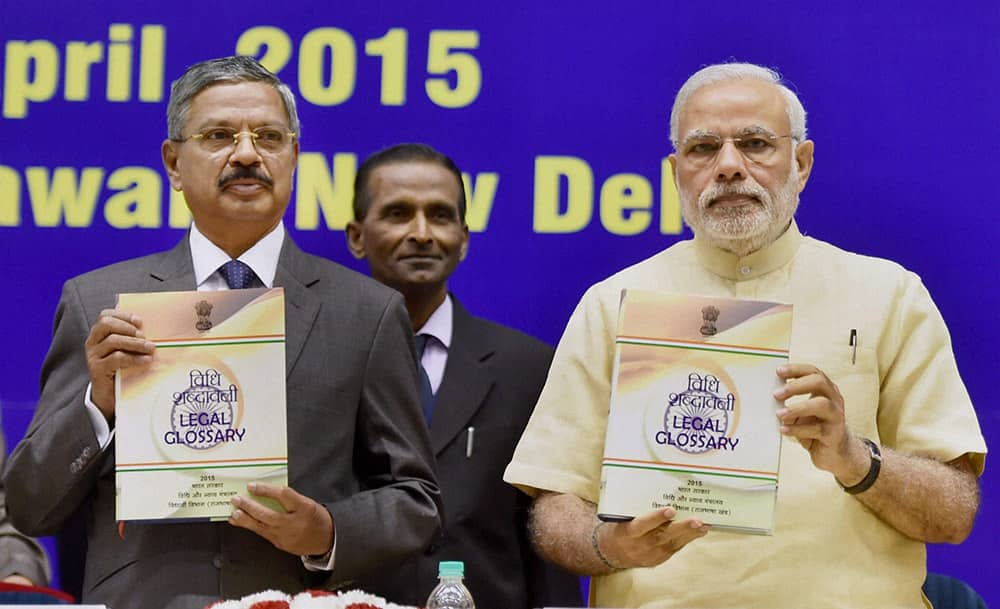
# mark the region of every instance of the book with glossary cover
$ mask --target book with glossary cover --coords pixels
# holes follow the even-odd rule
[[[287,486],[284,293],[280,287],[238,290],[118,294],[118,309],[139,315],[145,337],[157,345],[151,365],[120,370],[116,376],[115,460],[118,521],[226,520],[232,511],[231,496],[246,495],[249,481]]]
[[[776,411],[782,406],[771,395],[781,384],[775,369],[787,362],[793,312],[790,304],[623,289],[617,329],[610,408],[603,461],[598,516],[607,521],[627,520],[658,508],[673,506],[679,518],[696,517],[716,529],[768,535],[773,532],[781,440]]]

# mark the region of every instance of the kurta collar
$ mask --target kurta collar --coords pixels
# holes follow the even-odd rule
[[[741,258],[732,253],[722,250],[695,236],[694,243],[699,262],[709,271],[726,279],[737,281],[743,281],[758,278],[788,263],[797,252],[803,237],[793,219],[788,229],[774,242],[762,249]]]

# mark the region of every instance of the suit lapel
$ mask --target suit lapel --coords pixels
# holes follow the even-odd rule
[[[314,264],[310,262],[309,257],[300,250],[286,233],[275,275],[274,286],[284,288],[285,296],[286,372],[289,376],[311,331],[321,306],[320,300],[308,288],[320,280]]]
[[[151,267],[150,276],[161,283],[156,287],[163,289],[160,291],[183,291],[196,289],[193,266],[188,236],[187,235],[172,249],[168,251]]]
[[[442,382],[435,399],[435,408],[430,427],[431,442],[436,455],[457,435],[465,431],[471,418],[479,410],[496,381],[495,376],[489,367],[489,362],[496,350],[492,345],[482,343],[481,335],[477,336],[474,318],[453,298],[454,308],[452,341]]]

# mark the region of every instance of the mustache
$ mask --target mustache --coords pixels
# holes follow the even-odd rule
[[[752,197],[761,202],[766,202],[769,195],[765,189],[757,184],[743,183],[728,183],[726,184],[714,184],[704,191],[699,198],[701,203],[705,206],[709,205],[717,199],[724,196],[747,196]]]
[[[240,166],[234,171],[219,178],[218,183],[218,188],[224,188],[233,182],[239,180],[251,179],[269,186],[273,186],[273,180],[268,176],[262,173],[252,166]]]

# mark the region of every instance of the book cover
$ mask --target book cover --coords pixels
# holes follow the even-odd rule
[[[781,384],[775,369],[787,362],[793,309],[790,304],[631,290],[623,290],[618,320],[610,407],[603,463],[598,514],[604,520],[625,520],[668,505],[678,510],[677,518],[696,517],[716,528],[758,534],[773,532],[781,440],[776,411],[781,405],[771,395]]]
[[[120,370],[116,376],[116,423],[115,440],[117,515],[119,521],[226,520],[232,511],[230,500],[236,494],[247,496],[246,485],[253,481],[287,486],[284,296],[282,288],[239,290],[118,294],[118,308],[139,315],[145,336],[157,346],[150,366]]]

